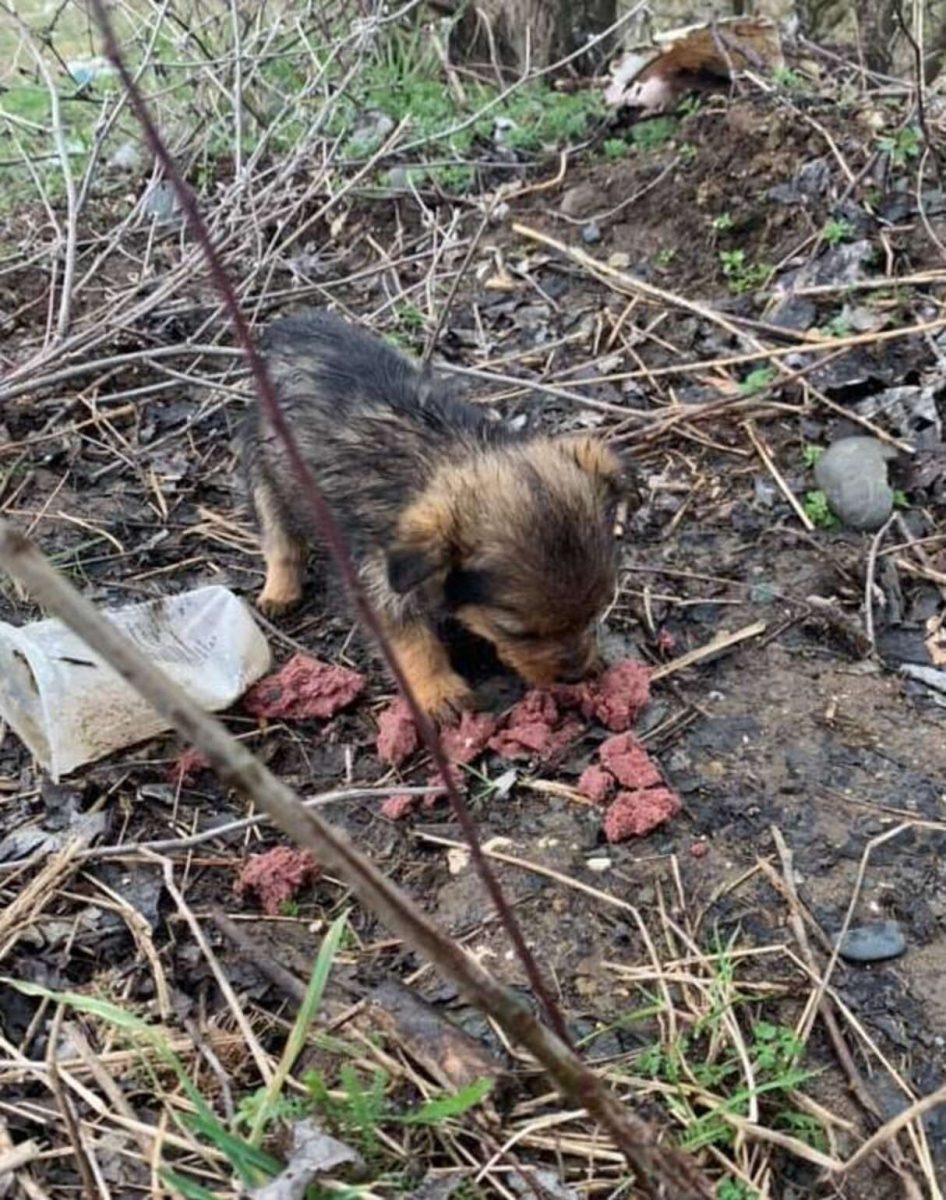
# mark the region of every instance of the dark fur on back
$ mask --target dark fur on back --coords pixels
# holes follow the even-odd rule
[[[400,513],[414,495],[420,494],[436,469],[447,459],[518,439],[473,406],[455,398],[445,386],[384,341],[370,336],[329,313],[313,312],[284,318],[268,328],[260,343],[285,415],[329,505],[356,555],[391,539]],[[297,489],[283,449],[255,404],[248,415],[244,436],[248,465],[268,478],[278,490]],[[286,503],[286,518],[293,529],[304,536],[314,536],[313,518],[304,504]]]
[[[531,682],[549,682],[564,675],[576,679],[594,664],[594,622],[611,598],[616,581],[615,513],[628,481],[617,457],[594,438],[513,434],[474,406],[454,398],[444,386],[388,345],[325,313],[307,313],[277,321],[266,332],[261,345],[287,422],[348,543],[407,673],[430,712],[454,706],[465,698],[465,685],[450,669],[436,632],[444,615],[493,644],[503,660]],[[244,459],[267,564],[266,584],[257,603],[275,613],[301,597],[306,551],[318,542],[316,525],[283,448],[259,409],[253,406],[244,425]]]

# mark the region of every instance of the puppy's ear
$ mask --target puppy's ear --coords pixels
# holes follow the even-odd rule
[[[387,581],[394,592],[401,595],[407,594],[431,580],[439,573],[445,574],[452,562],[454,544],[452,515],[446,507],[434,498],[422,498],[406,510],[399,523],[396,540],[386,554]]]
[[[621,501],[634,508],[639,507],[642,501],[640,481],[636,470],[628,458],[597,438],[585,435],[569,435],[561,440],[561,445],[581,469],[595,481],[610,499],[616,502]]]

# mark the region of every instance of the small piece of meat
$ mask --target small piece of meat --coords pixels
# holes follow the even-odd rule
[[[607,739],[599,748],[599,758],[602,765],[624,788],[634,789],[648,788],[662,783],[662,777],[658,768],[644,748],[630,733],[622,733]]]
[[[401,765],[416,752],[420,744],[419,733],[406,703],[402,698],[396,698],[380,715],[378,721],[378,732],[376,746],[377,755],[382,762],[397,767]]]
[[[498,721],[488,713],[463,710],[458,726],[443,728],[440,732],[440,740],[445,754],[450,761],[455,763],[468,764],[478,757],[487,747],[491,737],[496,733]]]
[[[321,868],[311,852],[281,845],[259,855],[251,856],[241,870],[235,885],[236,894],[241,897],[250,892],[258,897],[264,912],[271,916],[280,914],[286,902],[290,901],[304,887],[315,881],[321,872]]]
[[[262,679],[247,692],[243,699],[243,708],[249,713],[258,717],[300,719],[313,717],[325,719],[333,716],[353,702],[364,690],[366,679],[359,673],[346,668],[329,664],[305,654],[296,654],[285,663],[279,671]]]
[[[594,717],[607,728],[615,732],[623,732],[629,729],[649,700],[650,671],[646,665],[631,659],[627,659],[607,669],[600,678],[587,686],[587,695],[582,711],[587,718]]]
[[[589,799],[599,804],[605,803],[615,788],[615,781],[612,775],[601,767],[596,765],[591,765],[584,770],[578,781],[577,788],[580,793]]]
[[[196,748],[190,747],[182,752],[169,766],[168,773],[170,780],[176,785],[187,787],[192,786],[201,772],[208,769],[210,764],[206,757]]]
[[[390,820],[400,820],[412,813],[422,797],[418,795],[402,794],[396,794],[388,797],[381,806],[381,814]]]
[[[608,808],[604,818],[603,827],[608,843],[622,842],[632,836],[644,836],[674,816],[681,809],[681,801],[677,795],[663,786],[640,790],[619,792]]]

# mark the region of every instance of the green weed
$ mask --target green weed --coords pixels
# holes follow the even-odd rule
[[[719,251],[719,259],[723,274],[727,280],[732,293],[737,295],[753,290],[765,283],[772,269],[764,264],[754,264],[748,261],[744,250],[740,249]]]
[[[629,152],[630,148],[629,144],[623,138],[610,138],[603,142],[602,149],[605,157],[612,160],[624,157]]]
[[[921,149],[921,132],[916,126],[906,126],[890,135],[884,135],[878,139],[878,148],[889,156],[893,165],[901,167],[906,166],[909,161],[918,157]]]
[[[848,318],[842,313],[833,317],[822,327],[821,331],[825,336],[839,338],[847,337],[851,332],[852,327]]]
[[[806,492],[803,502],[803,508],[809,518],[816,527],[827,530],[837,528],[840,522],[831,511],[825,493],[819,489]]]
[[[677,132],[678,124],[676,119],[669,116],[652,118],[635,124],[631,130],[632,141],[640,150],[649,151],[660,149],[669,143]]]
[[[776,371],[774,367],[759,367],[749,372],[740,384],[740,390],[743,395],[753,395],[766,389],[771,385],[776,376]]]
[[[825,225],[822,231],[822,236],[829,246],[834,247],[843,242],[850,240],[855,231],[853,224],[844,218],[832,218]]]
[[[790,68],[783,66],[779,66],[773,72],[773,79],[778,86],[788,91],[798,91],[802,89],[804,85],[802,77],[795,71]]]
[[[802,452],[802,458],[805,466],[810,469],[814,467],[826,451],[826,447],[808,443],[804,446]]]

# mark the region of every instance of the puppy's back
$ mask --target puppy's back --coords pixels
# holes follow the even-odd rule
[[[260,342],[275,384],[284,402],[314,404],[329,409],[334,417],[340,420],[382,407],[408,411],[418,404],[421,375],[411,362],[382,340],[371,336],[328,312],[310,311],[280,319],[267,328]]]
[[[356,547],[389,538],[403,506],[424,487],[435,470],[446,463],[509,437],[476,407],[454,398],[448,389],[387,343],[324,311],[309,311],[275,321],[265,332],[260,343],[283,411],[302,454]],[[311,523],[284,451],[259,406],[253,403],[244,422],[244,457],[252,492],[257,491],[261,479],[282,510],[285,523],[301,530]]]

